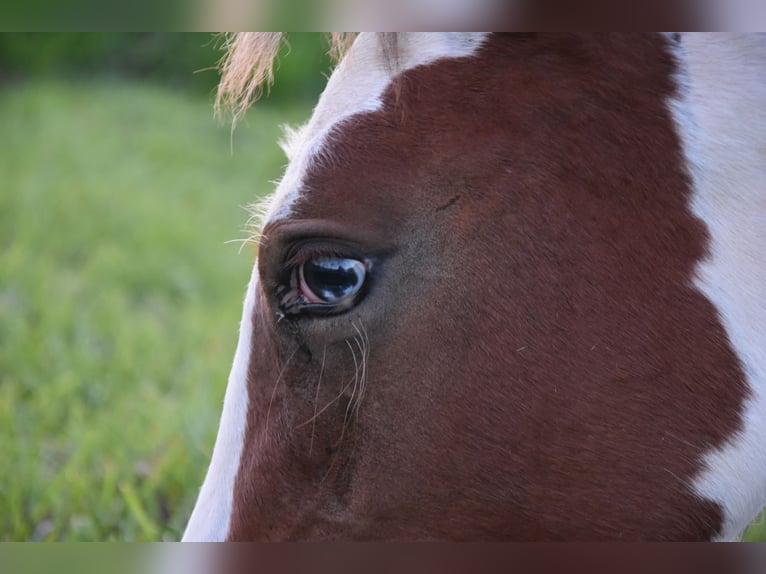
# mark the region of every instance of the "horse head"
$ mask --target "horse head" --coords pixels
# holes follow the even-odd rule
[[[766,502],[766,396],[765,291],[764,163],[747,147],[766,132],[762,57],[757,95],[728,81],[765,53],[762,38],[749,47],[730,40],[664,35],[523,35],[472,34],[360,34],[333,72],[308,124],[291,134],[285,148],[290,162],[267,207],[212,463],[184,539],[190,540],[409,539],[497,540],[544,539],[705,539],[734,536]],[[732,61],[713,71],[711,51]],[[726,124],[726,114],[732,114],[753,126]]]

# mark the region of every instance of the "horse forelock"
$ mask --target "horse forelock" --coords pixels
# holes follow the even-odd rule
[[[219,64],[221,76],[215,102],[215,107],[218,113],[228,109],[232,112],[235,123],[273,82],[274,65],[282,44],[287,41],[287,34],[282,32],[241,32],[224,35],[224,44],[225,54]],[[358,34],[353,32],[332,32],[326,34],[329,47],[328,52],[335,63],[340,62],[350,49]],[[400,33],[377,33],[380,56],[390,68],[395,68],[398,60],[398,48]]]

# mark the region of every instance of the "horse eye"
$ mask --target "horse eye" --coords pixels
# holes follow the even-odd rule
[[[300,292],[307,303],[334,307],[345,304],[350,304],[355,296],[359,293],[365,281],[367,270],[365,263],[355,259],[328,257],[323,257],[304,262],[298,270]]]

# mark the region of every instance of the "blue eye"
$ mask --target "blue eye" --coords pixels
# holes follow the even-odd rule
[[[298,270],[300,294],[307,303],[325,306],[349,306],[364,284],[367,272],[367,267],[364,262],[354,259],[330,257],[322,257],[303,263]]]

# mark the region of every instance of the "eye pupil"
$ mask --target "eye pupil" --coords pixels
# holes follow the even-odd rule
[[[301,274],[304,289],[308,291],[307,296],[317,298],[323,303],[336,304],[351,298],[358,293],[364,283],[366,272],[364,264],[358,260],[352,259],[323,257],[304,263],[301,268]]]

